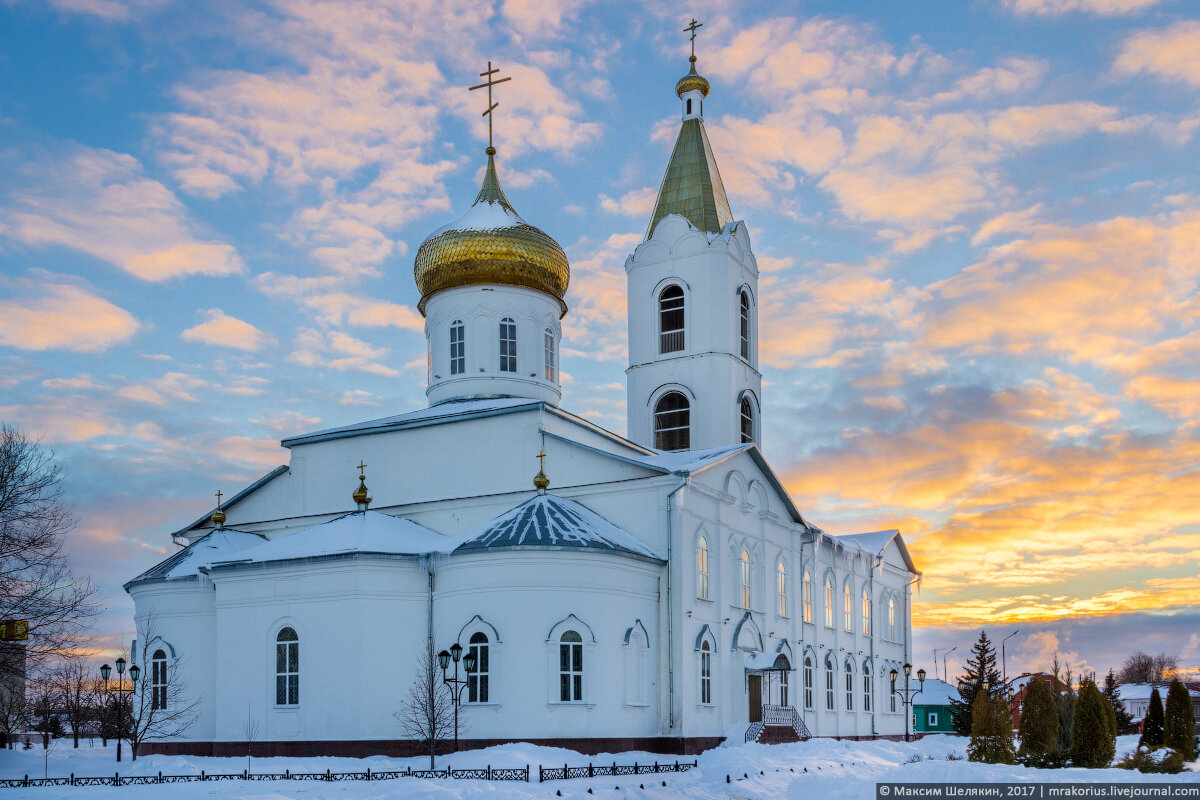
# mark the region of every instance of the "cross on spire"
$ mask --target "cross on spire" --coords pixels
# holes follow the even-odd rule
[[[469,91],[486,87],[488,91],[488,108],[481,114],[488,117],[489,133],[489,144],[487,150],[488,155],[494,155],[495,151],[493,140],[492,112],[498,107],[498,102],[493,102],[492,93],[492,86],[511,80],[511,76],[497,79],[492,78],[499,72],[499,67],[493,68],[489,59],[486,72],[480,73],[480,77],[486,77],[486,82],[470,87]]]
[[[360,472],[360,474],[364,473],[365,468],[365,464],[360,458],[360,463],[357,467],[357,468]]]
[[[703,23],[698,22],[694,17],[688,26],[684,28],[684,32],[690,32],[691,50],[691,56],[693,61],[695,58],[695,46],[696,32],[698,28],[703,26]]]
[[[221,501],[222,493],[219,489],[215,494],[217,501],[217,508],[220,509],[221,507]]]

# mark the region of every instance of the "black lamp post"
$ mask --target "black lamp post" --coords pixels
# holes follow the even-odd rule
[[[460,680],[458,676],[458,665],[461,658],[468,675],[475,671],[476,661],[475,655],[469,652],[465,657],[462,655],[463,649],[459,643],[454,643],[449,651],[443,650],[436,656],[443,671],[443,681],[450,689],[454,712],[454,751],[458,752],[458,718],[462,692],[467,686],[470,680]],[[454,666],[454,678],[448,678],[445,673],[452,659]]]
[[[923,691],[923,685],[927,672],[923,669],[918,670],[917,676],[921,686],[914,691],[910,686],[911,664],[905,663],[903,667],[905,682],[904,690],[896,689],[896,681],[899,673],[894,668],[890,670],[891,688],[892,693],[900,695],[905,709],[905,741],[910,742],[911,705],[914,697]]]
[[[116,759],[119,763],[122,758],[123,708],[124,704],[120,697],[122,693],[132,693],[140,674],[140,668],[135,664],[129,667],[130,682],[129,687],[125,688],[124,679],[126,661],[122,656],[115,661],[118,678],[116,688],[111,688],[108,684],[112,669],[107,663],[101,666],[100,671],[104,684],[104,692],[109,698],[113,694],[117,694],[117,755]]]

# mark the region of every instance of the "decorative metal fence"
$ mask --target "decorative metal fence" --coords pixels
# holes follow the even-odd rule
[[[410,767],[403,770],[390,770],[337,773],[327,770],[323,773],[252,773],[248,772],[211,774],[202,771],[198,774],[184,775],[133,775],[121,776],[117,773],[110,777],[76,777],[73,773],[69,777],[0,779],[0,788],[22,788],[44,786],[119,786],[220,781],[271,781],[280,780],[303,781],[380,781],[403,778],[474,779],[497,781],[530,781],[530,767],[512,768],[492,768],[489,764],[486,768],[467,769],[415,770]]]
[[[618,765],[615,761],[610,765],[594,765],[589,762],[588,766],[572,767],[565,764],[561,767],[547,767],[539,766],[539,782],[545,781],[608,776],[633,775],[682,772],[697,766],[697,762],[676,762],[669,763],[640,764],[636,762],[631,765]]]

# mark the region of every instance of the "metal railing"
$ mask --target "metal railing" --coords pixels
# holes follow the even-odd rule
[[[757,741],[763,729],[764,725],[764,721],[756,721],[758,722],[751,723],[746,732],[745,737],[745,742]]]
[[[762,709],[763,720],[751,724],[747,729],[745,742],[757,741],[765,725],[791,727],[801,741],[805,741],[812,738],[811,734],[798,711],[793,706],[783,706],[763,704]]]
[[[472,779],[499,781],[530,781],[530,767],[514,768],[493,768],[489,765],[484,768],[468,769],[415,770],[410,767],[403,770],[390,770],[337,773],[327,770],[323,773],[253,773],[247,772],[209,774],[202,770],[199,774],[183,775],[139,775],[91,777],[77,777],[72,773],[69,777],[31,778],[0,779],[0,788],[23,788],[45,786],[119,786],[243,780],[248,781],[377,781],[403,778]]]
[[[676,762],[669,763],[640,764],[636,762],[631,765],[618,765],[615,761],[610,765],[595,765],[589,762],[588,766],[572,767],[565,764],[561,767],[539,767],[539,782],[558,780],[607,776],[633,775],[681,772],[696,767],[698,762]]]

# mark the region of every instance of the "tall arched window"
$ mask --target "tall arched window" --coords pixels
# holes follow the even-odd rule
[[[655,432],[655,447],[660,450],[671,451],[685,450],[690,448],[690,405],[686,397],[678,392],[669,392],[661,397],[656,404],[654,416]]]
[[[689,98],[686,102],[686,114],[691,116],[692,112],[692,106],[693,100]]]
[[[895,602],[894,598],[889,597],[888,602],[888,608],[887,612],[888,616],[888,632],[889,640],[896,641],[896,625]]]
[[[871,627],[870,623],[871,617],[871,601],[867,590],[865,587],[862,592],[861,602],[862,604],[862,635],[869,636],[871,632]]]
[[[560,638],[560,658],[559,662],[560,682],[560,701],[565,702],[575,702],[582,701],[583,671],[583,647],[581,635],[573,630],[567,630]]]
[[[754,410],[752,404],[748,397],[743,397],[740,402],[740,419],[741,441],[743,443],[753,442],[755,429],[754,420]]]
[[[897,694],[894,689],[894,684],[891,684],[892,689],[889,694],[889,708],[892,713],[897,712]],[[887,669],[887,665],[885,665],[885,669]]]
[[[844,627],[847,632],[853,632],[853,619],[852,596],[852,588],[848,579],[844,586]]]
[[[747,291],[740,291],[740,351],[742,358],[750,360],[750,329],[751,325],[750,314],[750,301]]]
[[[786,617],[788,613],[788,604],[787,600],[788,586],[786,565],[781,559],[777,564],[777,575],[778,615],[781,617]]]
[[[812,580],[810,572],[806,569],[803,573],[802,584],[802,593],[803,621],[810,623],[813,621],[812,599]]]
[[[481,632],[475,632],[469,639],[468,653],[474,656],[475,660],[474,669],[467,672],[468,689],[468,702],[475,703],[488,703],[490,691],[489,642],[487,636]]]
[[[276,705],[298,705],[299,701],[298,635],[292,627],[285,627],[278,632],[276,639]]]
[[[462,320],[458,319],[451,322],[449,335],[450,339],[450,375],[456,375],[465,373],[465,327]]]
[[[165,651],[158,648],[151,658],[151,670],[152,710],[165,710],[167,706],[167,661]]]
[[[826,575],[824,587],[825,613],[825,625],[830,628],[834,628],[834,592],[832,578]]]
[[[742,608],[751,609],[751,572],[750,557],[747,550],[742,550],[739,561],[740,573],[740,598]]]
[[[712,692],[711,688],[712,666],[711,662],[712,654],[708,640],[701,643],[700,662],[700,703],[706,705],[712,703]]]
[[[553,382],[556,378],[556,342],[554,332],[548,328],[544,332],[545,370],[545,379]]]
[[[706,538],[702,536],[698,539],[697,550],[697,596],[701,599],[709,599],[709,553],[708,544]]]
[[[806,654],[804,659],[803,668],[803,695],[804,707],[812,710],[814,702],[814,667],[811,655]]]
[[[516,322],[510,317],[504,317],[499,324],[499,371],[516,373],[517,369],[517,347]]]
[[[835,680],[834,673],[834,663],[831,655],[827,655],[825,661],[826,683],[826,709],[829,711],[835,711],[835,695],[834,684]]]
[[[870,666],[870,662],[866,661],[863,665],[863,695],[862,708],[864,712],[870,712],[872,709],[872,676]]]
[[[851,661],[847,660],[845,664],[845,707],[847,711],[853,711],[853,706],[854,682],[853,665]]]
[[[660,354],[681,351],[685,348],[685,300],[682,288],[677,285],[672,285],[665,288],[659,296],[660,332]]]

